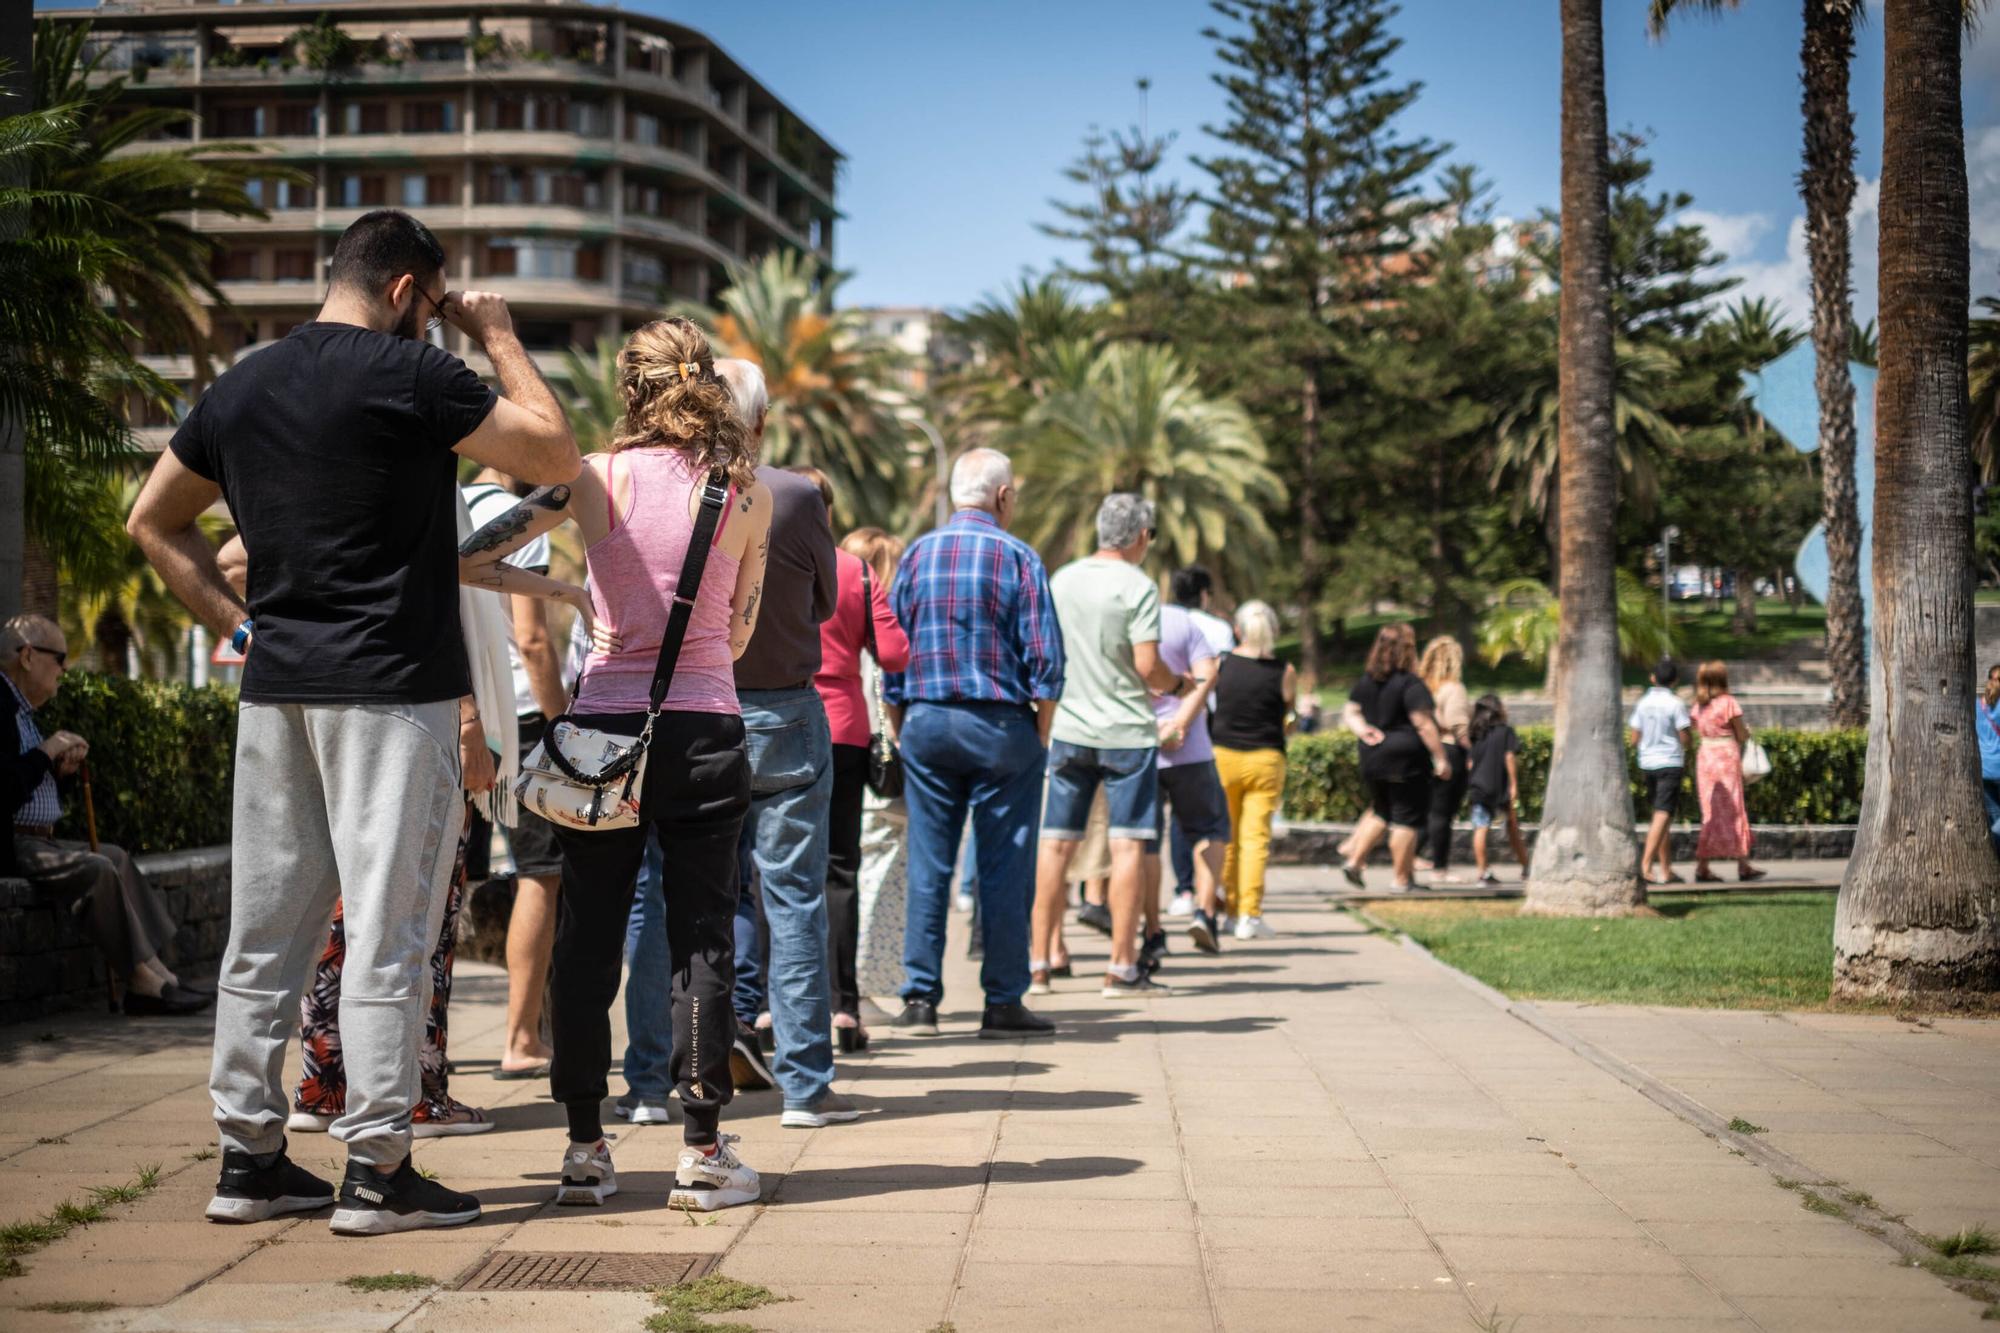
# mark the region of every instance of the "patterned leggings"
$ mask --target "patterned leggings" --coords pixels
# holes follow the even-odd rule
[[[346,952],[342,906],[337,904],[326,947],[318,963],[313,981],[302,999],[301,1032],[303,1072],[295,1097],[296,1111],[337,1116],[345,1112],[346,1083],[338,1022],[342,968]],[[460,1105],[447,1093],[447,1010],[452,982],[457,923],[466,884],[466,852],[473,825],[469,816],[459,844],[438,942],[430,961],[432,993],[420,1055],[421,1095],[413,1109],[412,1122],[447,1121]]]

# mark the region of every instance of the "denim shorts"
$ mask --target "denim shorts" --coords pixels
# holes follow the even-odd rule
[[[1102,749],[1053,740],[1050,745],[1048,775],[1041,838],[1059,841],[1083,841],[1091,804],[1100,783],[1106,791],[1110,817],[1109,837],[1153,842],[1158,838],[1159,802],[1157,748]]]
[[[1470,825],[1475,829],[1485,829],[1493,826],[1498,815],[1504,813],[1504,808],[1497,810],[1474,800],[1469,809]]]

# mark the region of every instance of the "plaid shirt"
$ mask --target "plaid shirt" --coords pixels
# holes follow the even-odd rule
[[[891,598],[893,609],[910,636],[911,656],[908,671],[885,677],[884,694],[889,703],[984,701],[1023,704],[1061,698],[1064,681],[1063,644],[1045,568],[1032,547],[1005,532],[985,510],[959,510],[946,525],[920,537],[910,548],[900,568]]]
[[[61,819],[61,808],[55,778],[46,773],[29,798],[13,815],[16,826],[51,826]],[[19,709],[16,716],[19,748],[16,753],[23,755],[41,745],[45,739],[35,722],[29,704],[11,679],[0,675],[14,695]]]

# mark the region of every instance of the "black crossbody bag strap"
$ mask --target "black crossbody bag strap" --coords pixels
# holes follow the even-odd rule
[[[654,723],[667,694],[695,604],[707,560],[728,496],[727,473],[716,469],[707,480],[661,644],[652,686],[648,715],[640,735],[597,773],[584,773],[573,766],[552,738],[556,723],[568,720],[568,715],[550,722],[551,737],[544,750],[557,769],[573,780],[591,786],[605,786],[621,777],[627,778],[625,795],[630,796],[639,763],[649,746]],[[580,694],[582,679],[581,671],[571,701]]]
[[[660,649],[650,696],[650,712],[657,715],[667,694],[690,621],[709,554],[728,496],[727,474],[719,469],[711,472],[705,485],[688,552],[683,564]]]
[[[862,578],[865,646],[871,658],[875,660],[878,668],[880,660],[876,645],[876,639],[873,615],[872,588],[869,564],[864,560],[862,564]]]

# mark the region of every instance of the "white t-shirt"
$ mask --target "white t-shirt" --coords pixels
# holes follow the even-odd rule
[[[1200,628],[1211,647],[1215,656],[1219,657],[1231,651],[1236,645],[1233,629],[1229,621],[1203,610],[1189,608],[1188,613],[1193,622]]]
[[[520,502],[518,498],[504,488],[490,483],[476,483],[461,488],[476,529],[507,512]],[[517,716],[524,716],[541,711],[509,626],[509,658],[517,701]],[[532,539],[515,552],[504,558],[503,563],[545,575],[550,568],[551,550],[548,536],[542,535]]]
[[[1639,734],[1638,763],[1642,770],[1658,770],[1685,766],[1685,757],[1679,733],[1692,725],[1687,707],[1673,691],[1655,684],[1644,694],[1634,707],[1628,726]]]

